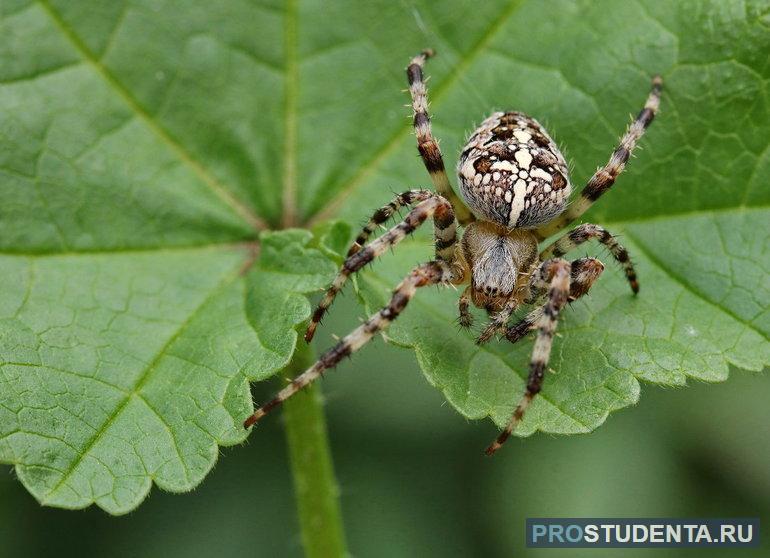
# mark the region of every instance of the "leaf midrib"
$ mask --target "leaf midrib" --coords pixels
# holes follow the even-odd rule
[[[169,246],[129,247],[59,251],[36,251],[32,252],[10,251],[0,251],[0,257],[24,257],[28,258],[59,257],[106,256],[128,254],[154,254],[166,252],[174,253],[191,251],[246,250],[253,251],[259,247],[259,240],[245,242],[222,242]]]
[[[0,257],[25,257],[30,258],[63,257],[69,256],[76,257],[92,255],[97,256],[104,256],[126,254],[151,254],[161,252],[169,252],[203,250],[249,249],[253,250],[261,245],[258,240],[245,242],[223,242],[170,246],[161,246],[97,249],[91,249],[64,251],[16,252],[10,251],[0,251]],[[762,205],[755,206],[740,206],[687,211],[619,221],[603,221],[605,227],[610,228],[617,226],[622,228],[628,225],[652,223],[671,219],[728,213],[734,213],[770,210],[770,206]]]
[[[698,288],[676,272],[655,255],[653,251],[626,228],[623,228],[625,236],[631,240],[636,248],[652,263],[662,271],[670,278],[684,289],[696,297],[726,314],[750,330],[766,340],[768,336],[759,330],[751,323],[739,316],[732,310],[716,301],[712,300]]]
[[[284,35],[285,66],[284,101],[284,139],[282,209],[281,223],[284,228],[295,227],[297,216],[297,113],[299,72],[298,61],[297,0],[286,0]]]

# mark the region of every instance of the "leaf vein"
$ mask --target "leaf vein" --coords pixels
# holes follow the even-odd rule
[[[413,129],[410,121],[394,133],[388,141],[384,143],[348,182],[339,189],[339,193],[325,206],[320,209],[306,219],[308,226],[329,218],[338,210],[350,193],[356,189],[396,148],[404,138]],[[522,2],[511,1],[497,17],[493,18],[493,22],[484,32],[478,41],[459,60],[442,83],[435,88],[432,97],[432,104],[436,104],[467,70],[472,63],[487,47],[493,38],[513,15],[520,6]]]
[[[282,223],[285,228],[296,226],[297,214],[296,200],[297,192],[297,112],[299,71],[298,67],[297,42],[297,9],[296,0],[287,0],[285,17],[284,36],[284,47],[286,55],[285,66],[284,105],[284,143],[282,207]]]
[[[711,306],[721,311],[765,339],[768,338],[752,324],[739,316],[732,310],[715,302],[681,276],[673,271],[673,269],[654,254],[652,250],[636,237],[626,230],[626,235],[635,245],[640,252],[657,267],[688,291],[699,299],[702,300]]]
[[[88,441],[77,458],[67,470],[67,472],[53,488],[47,494],[48,499],[65,484],[85,458],[109,429],[112,424],[121,414],[133,397],[141,397],[140,392],[146,382],[160,360],[166,355],[167,351],[180,336],[193,319],[223,287],[238,277],[238,273],[228,273],[211,291],[179,326],[140,375],[133,388],[115,409],[107,420]]]
[[[73,29],[50,4],[48,0],[37,0],[40,5],[49,16],[60,31],[87,63],[91,65],[95,70],[134,113],[142,119],[151,131],[176,154],[180,161],[186,165],[226,204],[242,219],[252,227],[258,230],[267,228],[267,224],[248,207],[240,201],[207,169],[177,140],[141,105],[137,99],[97,57],[90,50]]]

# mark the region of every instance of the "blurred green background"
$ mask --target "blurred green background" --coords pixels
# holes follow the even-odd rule
[[[589,436],[516,438],[495,459],[484,458],[482,450],[496,432],[490,422],[468,422],[450,408],[439,393],[423,379],[412,354],[377,340],[322,381],[350,553],[364,557],[473,556],[594,556],[595,550],[525,549],[523,518],[542,516],[599,516],[760,517],[765,523],[770,517],[770,377],[734,370],[728,382],[714,385],[696,384],[681,390],[644,386],[640,405],[612,414],[605,425]],[[261,424],[244,447],[224,448],[216,468],[192,494],[166,494],[154,487],[148,500],[128,516],[111,517],[96,508],[73,512],[40,507],[4,465],[0,491],[0,556],[212,556],[302,556],[301,546],[281,419],[279,414]],[[350,295],[337,305],[315,342],[319,348],[331,343],[330,333],[345,334],[363,313]],[[606,556],[695,556],[704,551],[697,549],[605,550]],[[770,556],[767,536],[759,549],[709,550],[712,556]],[[262,398],[268,389],[264,383],[255,397]]]

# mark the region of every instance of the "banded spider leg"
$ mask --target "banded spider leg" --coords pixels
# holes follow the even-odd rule
[[[319,308],[327,309],[347,278],[403,239],[428,219],[433,217],[436,240],[436,259],[417,266],[395,289],[389,304],[373,315],[361,325],[320,356],[317,362],[306,371],[297,377],[271,400],[257,409],[243,424],[247,429],[286,400],[314,381],[326,370],[335,366],[344,358],[359,349],[377,333],[383,330],[400,315],[418,288],[429,285],[450,283],[462,280],[464,273],[461,267],[455,263],[454,248],[456,233],[456,222],[450,202],[436,194],[431,194],[413,208],[401,222],[370,244],[362,248],[353,249],[358,243],[351,248],[352,254],[347,258]],[[322,316],[323,312],[316,311],[313,318]],[[307,337],[312,337],[312,331],[309,326]]]

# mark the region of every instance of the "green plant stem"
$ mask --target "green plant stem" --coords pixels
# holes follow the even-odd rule
[[[313,558],[341,557],[346,555],[345,544],[339,499],[339,492],[334,473],[319,384],[313,384],[284,403],[284,412],[286,434],[303,544],[306,556]],[[292,378],[313,364],[315,358],[312,349],[300,340],[295,355],[283,375]]]

